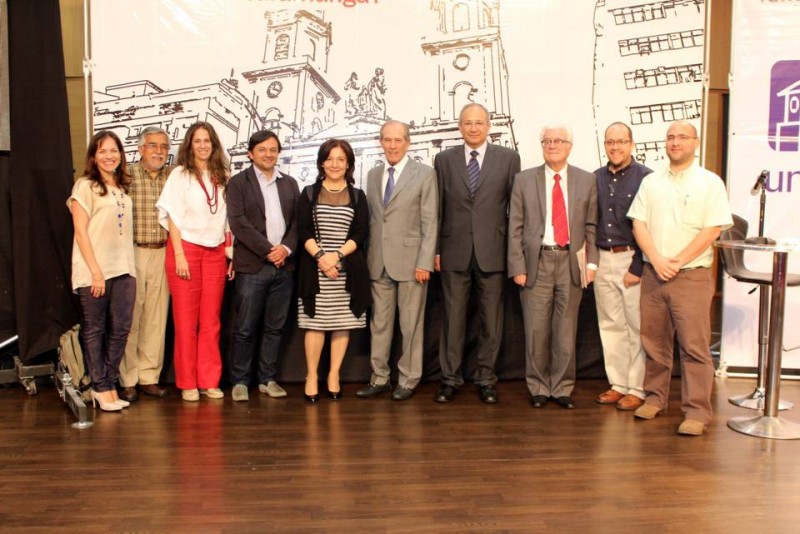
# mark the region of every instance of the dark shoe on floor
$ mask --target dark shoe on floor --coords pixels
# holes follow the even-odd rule
[[[612,389],[609,389],[596,397],[595,402],[599,404],[615,404],[625,396],[624,394]]]
[[[139,387],[142,392],[147,395],[162,398],[167,395],[167,390],[161,387],[156,384],[148,384],[144,385],[140,385]]]
[[[480,398],[483,403],[490,404],[498,403],[499,399],[496,389],[493,385],[480,386]]]
[[[407,400],[411,398],[415,390],[399,386],[392,392],[392,400],[399,401],[403,401]]]
[[[319,400],[319,394],[317,394],[309,395],[304,393],[303,397],[304,397],[305,401],[309,403],[317,403]]]
[[[562,396],[554,399],[556,403],[561,407],[567,409],[572,409],[577,408],[571,397],[567,396]]]
[[[343,397],[342,396],[341,390],[337,391],[332,391],[328,390],[327,395],[331,400],[339,400]]]
[[[389,391],[391,390],[391,383],[381,384],[371,384],[361,389],[356,392],[356,396],[364,398],[372,397]]]
[[[435,396],[434,401],[438,403],[448,403],[452,401],[458,390],[452,386],[444,384],[443,383],[438,390]]]
[[[543,395],[533,395],[530,401],[532,406],[536,408],[541,408],[545,406],[548,400],[548,397]]]
[[[139,399],[139,395],[135,387],[124,387],[119,393],[119,397],[124,400],[130,402],[134,402]]]

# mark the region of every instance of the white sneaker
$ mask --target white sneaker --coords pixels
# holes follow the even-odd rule
[[[194,402],[199,401],[199,393],[197,389],[186,389],[181,391],[181,396],[184,401]]]
[[[206,389],[200,389],[199,392],[202,395],[204,395],[211,399],[220,399],[224,398],[224,394],[222,390],[218,388],[208,388]]]
[[[232,390],[232,397],[233,401],[249,401],[249,394],[247,386],[243,384],[235,384]]]
[[[277,398],[286,397],[287,393],[282,387],[278,385],[276,381],[268,381],[268,384],[259,384],[259,390],[260,392],[268,395],[272,398]]]

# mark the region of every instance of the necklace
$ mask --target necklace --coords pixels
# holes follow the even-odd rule
[[[114,197],[117,208],[117,222],[119,230],[119,235],[122,236],[123,234],[123,221],[125,212],[124,199],[124,195],[123,191],[119,190],[119,198],[117,192],[109,187],[110,191]]]
[[[345,185],[338,189],[329,189],[323,181],[322,186],[326,191],[327,191],[331,193],[338,193],[346,189],[347,186]]]
[[[202,179],[198,180],[203,191],[204,192],[209,210],[212,215],[217,213],[218,208],[218,188],[216,184],[213,184],[213,192],[209,193]]]

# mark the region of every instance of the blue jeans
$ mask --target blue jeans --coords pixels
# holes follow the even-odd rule
[[[251,274],[237,272],[235,280],[234,305],[237,312],[233,338],[232,355],[232,383],[249,385],[255,343],[258,337],[259,323],[261,327],[261,340],[259,358],[258,375],[259,383],[265,383],[276,378],[278,353],[280,347],[282,330],[287,317],[293,289],[293,279],[292,274],[283,269],[278,269],[269,262],[257,273]]]
[[[96,299],[90,294],[91,287],[82,287],[77,289],[83,315],[82,332],[84,356],[93,385],[93,389],[98,392],[112,391],[119,376],[119,367],[125,348],[131,325],[136,294],[136,279],[127,274],[106,280],[105,284],[106,288],[104,295]]]

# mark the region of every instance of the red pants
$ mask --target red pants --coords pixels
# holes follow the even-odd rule
[[[174,356],[176,385],[179,389],[218,388],[222,367],[219,344],[220,334],[220,316],[226,280],[227,266],[223,243],[216,247],[205,247],[182,241],[184,253],[189,267],[190,279],[182,279],[176,273],[174,249],[168,240],[165,264],[172,302],[175,336]]]

